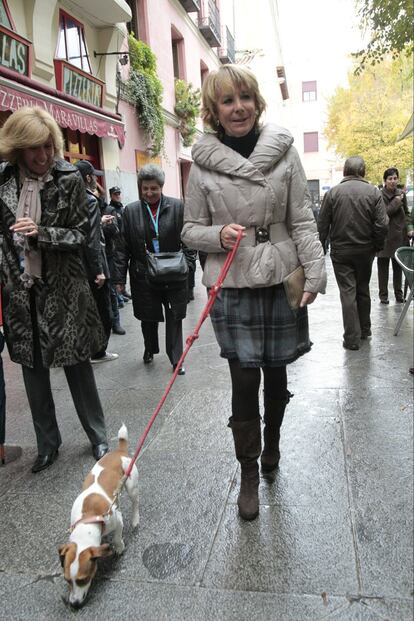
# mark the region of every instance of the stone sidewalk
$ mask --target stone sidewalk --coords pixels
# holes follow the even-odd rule
[[[260,518],[248,524],[239,519],[236,504],[239,472],[233,452],[230,430],[226,426],[230,410],[230,384],[226,361],[221,360],[208,319],[187,358],[185,376],[178,377],[171,394],[152,429],[139,460],[141,523],[134,533],[129,526],[130,509],[127,496],[122,496],[126,548],[124,556],[103,561],[86,605],[79,611],[71,611],[61,599],[66,592],[56,547],[66,541],[71,506],[93,461],[88,442],[75,413],[62,370],[53,371],[52,379],[63,443],[56,464],[35,476],[29,471],[36,454],[34,434],[19,368],[3,354],[7,386],[7,444],[22,446],[22,457],[0,469],[0,620],[29,621],[69,619],[138,619],[142,621],[274,621],[411,621],[413,617],[412,594],[413,560],[412,533],[413,510],[412,379],[407,370],[413,365],[412,308],[397,338],[392,335],[402,305],[381,306],[378,302],[375,264],[372,285],[373,336],[354,353],[343,349],[339,296],[328,257],[329,290],[309,309],[313,350],[289,368],[289,389],[294,393],[283,428],[281,465],[275,483],[260,482]],[[171,368],[165,354],[156,355],[153,365],[143,366],[143,343],[130,303],[121,312],[127,336],[112,336],[109,349],[120,354],[119,360],[94,367],[104,407],[111,445],[115,447],[117,431],[123,421],[128,426],[132,451],[170,378]],[[198,279],[195,301],[190,304],[184,334],[192,332],[207,297]]]

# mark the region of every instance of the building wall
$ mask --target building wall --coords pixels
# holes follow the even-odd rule
[[[217,55],[209,45],[201,34],[196,23],[196,14],[187,13],[178,0],[159,0],[155,2],[148,0],[145,5],[147,20],[147,31],[144,38],[157,58],[157,74],[163,85],[163,105],[166,116],[164,150],[160,160],[166,174],[165,194],[182,198],[182,187],[180,171],[180,159],[189,160],[189,149],[183,148],[174,119],[174,107],[175,103],[173,58],[172,49],[172,29],[182,37],[184,50],[182,69],[182,77],[196,88],[201,88],[201,74],[200,67],[201,61],[210,70],[221,65]],[[145,138],[134,122],[135,114],[127,103],[121,101],[120,109],[126,121],[126,142],[120,156],[120,178],[125,185],[124,194],[131,200],[137,200],[135,150],[147,151],[147,144]],[[200,120],[198,128],[202,129]]]

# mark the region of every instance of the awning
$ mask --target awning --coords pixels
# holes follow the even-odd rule
[[[414,133],[414,123],[413,121],[414,113],[413,113],[406,126],[402,133],[398,136],[397,141],[397,142],[402,140],[405,138],[412,136]]]
[[[101,137],[117,139],[122,146],[125,142],[125,132],[123,123],[109,116],[93,112],[69,102],[64,102],[55,97],[49,95],[10,81],[0,77],[0,111],[14,111],[24,106],[38,106],[43,108],[51,114],[60,127],[87,133]]]

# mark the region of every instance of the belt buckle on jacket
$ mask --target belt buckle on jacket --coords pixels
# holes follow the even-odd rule
[[[269,241],[269,231],[267,227],[256,227],[255,234],[256,243],[258,244],[263,243]]]

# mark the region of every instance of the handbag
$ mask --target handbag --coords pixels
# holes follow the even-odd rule
[[[188,265],[184,254],[182,250],[175,252],[167,252],[153,253],[146,250],[147,266],[147,277],[150,284],[157,285],[163,285],[171,283],[185,281],[188,275]]]
[[[305,275],[303,267],[299,265],[294,271],[289,274],[283,279],[283,283],[286,295],[290,308],[294,310],[298,309],[304,292],[305,279]]]

